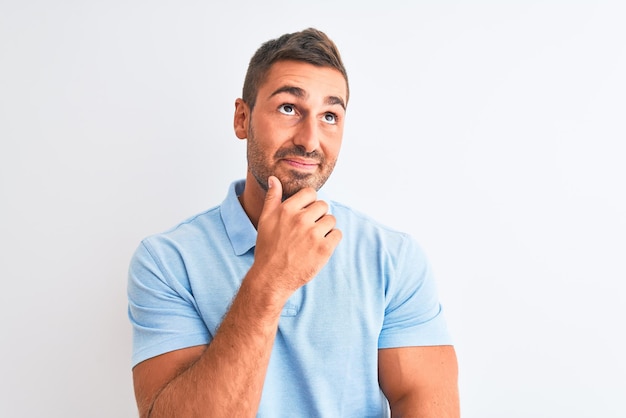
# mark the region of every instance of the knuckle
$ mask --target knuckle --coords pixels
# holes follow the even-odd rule
[[[332,253],[333,252],[335,247],[335,243],[330,240],[326,239],[324,240],[323,240],[319,247],[320,253],[326,257],[329,257]]]
[[[304,227],[307,223],[307,219],[304,212],[300,212],[293,217],[294,224],[298,227]]]

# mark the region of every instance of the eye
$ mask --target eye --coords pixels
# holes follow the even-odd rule
[[[295,113],[295,109],[293,105],[289,104],[283,104],[278,107],[279,112],[280,112],[286,115],[294,115]]]
[[[337,122],[337,117],[335,114],[331,113],[325,113],[323,116],[323,120],[327,123],[332,124],[336,124]]]

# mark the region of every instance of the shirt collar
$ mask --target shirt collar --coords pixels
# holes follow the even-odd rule
[[[238,196],[243,192],[245,184],[245,180],[237,180],[230,185],[227,195],[220,208],[220,214],[233,249],[236,255],[243,255],[256,245],[257,232],[240,203]]]

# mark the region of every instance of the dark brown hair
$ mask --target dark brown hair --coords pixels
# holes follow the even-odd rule
[[[348,76],[335,43],[325,33],[313,28],[309,28],[302,31],[283,35],[278,38],[263,43],[250,60],[244,83],[242,97],[251,109],[254,107],[259,89],[271,67],[276,61],[289,60],[300,61],[323,67],[330,67],[339,71],[345,77],[347,92],[346,103],[349,96]]]

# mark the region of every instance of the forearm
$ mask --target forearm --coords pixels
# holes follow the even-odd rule
[[[156,396],[152,403],[148,417],[153,418],[168,417],[225,416],[252,417],[256,415],[261,396],[264,381],[275,337],[282,306],[254,288],[254,280],[245,280],[211,343],[199,359],[167,384]]]
[[[243,280],[239,291],[210,344],[206,347],[193,347],[164,354],[162,358],[152,358],[134,367],[135,389],[142,418],[203,417],[223,417],[227,416],[254,417],[257,412],[282,309],[288,298],[298,289],[310,281],[327,262],[341,238],[341,232],[335,229],[335,218],[328,213],[328,204],[318,200],[314,190],[306,187],[282,202],[282,185],[277,178],[270,175],[271,187],[267,192],[257,227],[258,232],[253,264]]]

